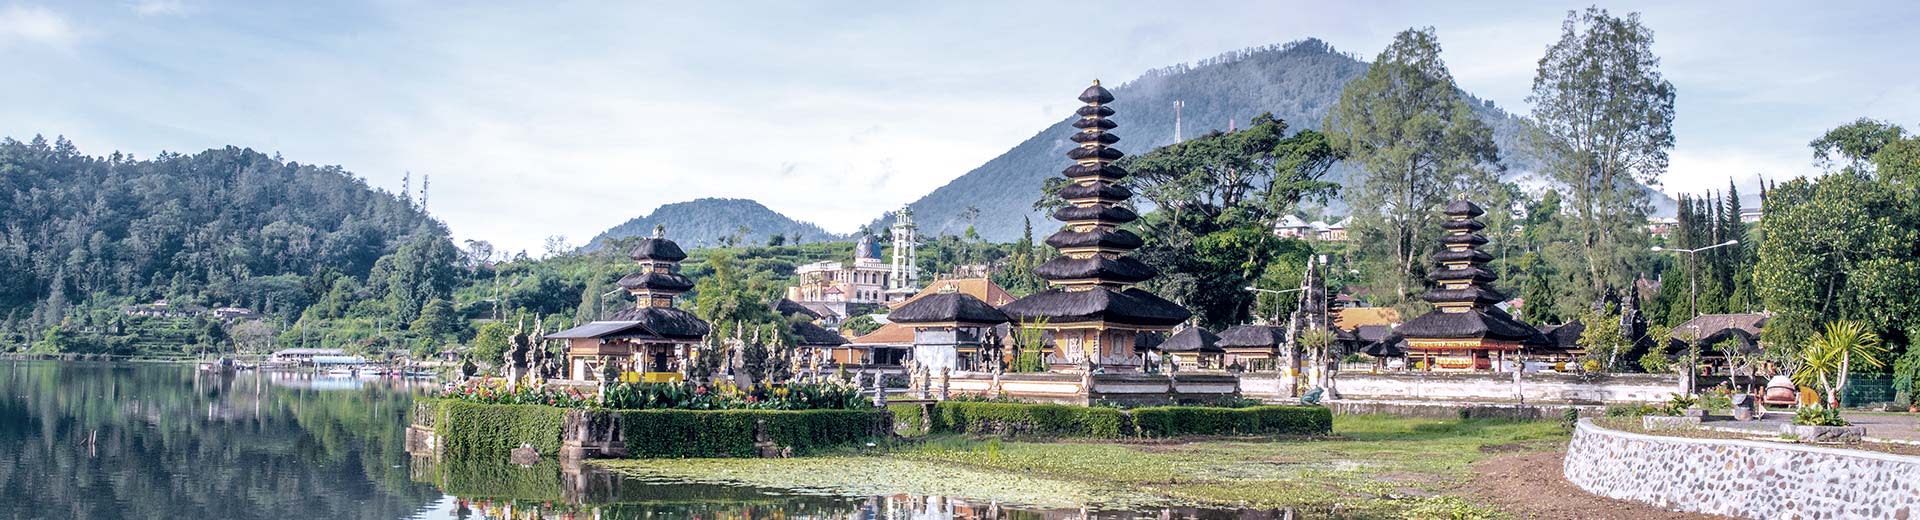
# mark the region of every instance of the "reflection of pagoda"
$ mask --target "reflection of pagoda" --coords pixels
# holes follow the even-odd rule
[[[1492,256],[1477,249],[1489,241],[1478,232],[1486,226],[1475,219],[1485,211],[1464,198],[1448,204],[1443,210],[1446,220],[1441,226],[1447,231],[1440,239],[1445,248],[1430,255],[1440,266],[1428,276],[1438,286],[1423,297],[1436,308],[1400,326],[1395,332],[1406,340],[1409,362],[1422,362],[1426,370],[1506,370],[1502,363],[1514,361],[1523,348],[1544,346],[1545,341],[1536,329],[1518,321],[1494,304],[1504,301],[1504,296],[1489,286],[1497,276],[1483,267]]]
[[[631,251],[630,257],[638,263],[640,270],[620,279],[618,283],[634,297],[636,306],[616,312],[610,319],[592,322],[546,336],[546,339],[567,340],[568,378],[576,380],[597,380],[604,364],[612,364],[623,372],[638,372],[648,381],[676,381],[692,347],[702,341],[710,329],[709,324],[689,312],[674,307],[674,297],[694,288],[693,282],[679,272],[679,263],[688,256],[672,241],[664,238],[662,229],[656,228],[654,236],[643,240]]]
[[[1062,173],[1072,182],[1060,190],[1059,196],[1071,205],[1052,214],[1066,226],[1045,241],[1062,254],[1036,268],[1035,273],[1050,282],[1052,288],[1009,303],[1001,309],[1017,323],[1043,324],[1052,336],[1055,364],[1090,364],[1123,367],[1139,366],[1139,350],[1156,342],[1164,332],[1192,316],[1188,309],[1131,285],[1153,278],[1157,271],[1126,253],[1142,245],[1142,238],[1118,227],[1138,218],[1125,204],[1133,193],[1118,182],[1128,173],[1112,163],[1124,154],[1109,146],[1120,139],[1107,131],[1118,126],[1111,120],[1113,95],[1096,82],[1078,97],[1087,104],[1076,111],[1082,117],[1072,125],[1079,130],[1070,139],[1079,144],[1066,154],[1076,162]]]

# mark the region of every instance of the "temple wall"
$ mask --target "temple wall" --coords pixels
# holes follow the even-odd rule
[[[1131,405],[1146,405],[1209,402],[1234,394],[1237,388],[1237,377],[1231,374],[1217,373],[1182,373],[1170,377],[1163,374],[1118,373],[1096,374],[1086,379],[1080,374],[1054,373],[1030,373],[1002,374],[997,381],[992,374],[980,373],[950,374],[947,383],[948,395],[1002,396],[1022,400],[1086,405],[1095,401]]]
[[[1524,373],[1517,390],[1512,373],[1444,373],[1424,372],[1372,374],[1343,372],[1336,376],[1335,386],[1341,399],[1362,400],[1413,400],[1491,402],[1519,402],[1522,396],[1527,403],[1603,404],[1607,403],[1666,402],[1680,390],[1679,376],[1659,374],[1608,374],[1604,375],[1541,373]],[[1250,397],[1267,399],[1270,395],[1250,390],[1243,380],[1242,392]],[[1278,397],[1286,396],[1283,385]]]
[[[1761,519],[1906,519],[1920,516],[1920,457],[1855,450],[1758,441],[1670,437],[1638,434],[1607,429],[1583,420],[1577,427],[1563,466],[1566,480],[1596,495],[1645,503],[1672,510]]]

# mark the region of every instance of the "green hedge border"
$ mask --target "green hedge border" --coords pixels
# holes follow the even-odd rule
[[[434,421],[436,436],[443,454],[458,458],[504,457],[523,444],[529,444],[545,457],[559,454],[565,423],[566,409],[537,405],[512,405],[482,404],[450,399],[441,399],[431,404],[437,416]]]
[[[898,404],[888,406],[894,412],[896,433],[905,436],[930,434],[977,434],[1017,437],[1114,439],[1131,437],[1154,438],[1207,436],[1326,435],[1332,430],[1332,413],[1328,408],[1316,406],[1259,406],[1240,408],[1194,406],[1168,406],[1122,409],[1055,404],[944,401],[932,404],[930,415],[923,404]]]
[[[708,411],[670,410],[616,410],[630,458],[681,458],[756,457],[756,433],[764,424],[764,431],[774,444],[801,454],[855,443],[883,436],[892,429],[894,419],[887,410],[730,410]]]

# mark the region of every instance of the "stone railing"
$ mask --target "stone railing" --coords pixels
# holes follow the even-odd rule
[[[1568,374],[1537,372],[1523,374],[1517,386],[1512,373],[1475,373],[1404,372],[1400,373],[1341,373],[1336,376],[1335,387],[1342,399],[1463,401],[1478,402],[1512,402],[1570,404],[1665,402],[1678,392],[1680,383],[1678,375],[1632,374]]]
[[[1847,449],[1758,441],[1659,436],[1616,431],[1582,420],[1577,427],[1564,462],[1565,477],[1571,483],[1597,495],[1645,503],[1670,510],[1762,519],[1888,518],[1920,518],[1920,457]]]

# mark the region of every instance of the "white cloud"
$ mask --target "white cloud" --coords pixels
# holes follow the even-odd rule
[[[65,47],[77,40],[78,34],[72,24],[59,14],[43,7],[16,4],[0,7],[0,49],[13,45],[42,45],[56,47]]]
[[[182,15],[187,11],[187,6],[178,0],[140,0],[131,4],[131,8],[137,13],[143,16]]]

